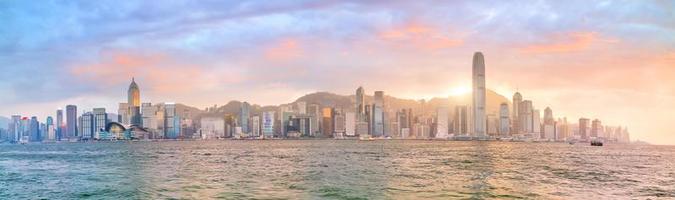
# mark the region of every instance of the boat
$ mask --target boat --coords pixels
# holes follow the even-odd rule
[[[591,146],[603,146],[603,142],[598,140],[595,140],[591,141]]]

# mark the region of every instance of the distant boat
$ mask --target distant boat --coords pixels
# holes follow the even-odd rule
[[[595,140],[591,141],[591,146],[603,146],[603,142],[598,140]]]

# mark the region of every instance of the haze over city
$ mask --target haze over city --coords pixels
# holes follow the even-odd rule
[[[485,55],[487,86],[508,99],[517,91],[541,108],[552,107],[557,117],[602,119],[603,123],[628,126],[632,139],[657,144],[675,144],[675,135],[670,124],[675,112],[675,3],[668,1],[579,1],[575,3],[555,1],[523,2],[456,2],[451,5],[444,2],[378,1],[296,1],[214,3],[173,1],[160,5],[143,2],[45,2],[38,4],[27,2],[5,1],[0,3],[0,12],[4,29],[0,29],[0,79],[0,116],[8,117],[12,115],[37,116],[42,120],[54,114],[57,108],[73,103],[85,111],[100,106],[114,112],[119,102],[124,102],[131,77],[135,77],[143,91],[141,102],[177,102],[201,108],[238,100],[264,105],[286,104],[308,93],[323,91],[346,95],[363,85],[368,91],[381,90],[392,96],[411,99],[471,95],[471,56],[478,50]]]

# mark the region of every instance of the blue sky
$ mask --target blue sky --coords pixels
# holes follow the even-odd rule
[[[289,102],[306,93],[317,91],[330,91],[346,95],[362,84],[368,91],[383,90],[394,96],[417,99],[453,95],[470,87],[470,58],[474,51],[482,51],[486,57],[489,87],[508,97],[517,89],[540,109],[551,106],[556,114],[575,118],[581,116],[604,119],[605,124],[626,124],[643,139],[675,141],[655,123],[667,123],[673,114],[663,114],[662,110],[675,111],[675,69],[675,3],[671,1],[41,1],[7,1],[0,1],[0,92],[0,115],[37,115],[42,119],[67,104],[79,104],[81,111],[103,106],[115,112],[117,103],[124,101],[126,88],[133,75],[140,84],[143,101],[158,102],[173,101],[203,107],[236,99],[261,104],[275,104]],[[640,115],[654,116],[654,120],[646,121]]]

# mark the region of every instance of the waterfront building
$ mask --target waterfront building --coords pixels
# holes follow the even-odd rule
[[[453,132],[455,136],[457,136],[461,135],[465,136],[469,134],[469,111],[468,106],[463,105],[459,105],[455,107],[454,124]]]
[[[259,137],[261,133],[261,125],[260,120],[261,122],[260,116],[257,115],[250,118],[252,119],[250,120],[251,124],[251,131],[250,136],[255,137]]]
[[[8,132],[10,142],[18,142],[21,136],[21,121],[22,117],[19,115],[12,115],[11,117],[11,121],[8,128],[9,128],[9,134]]]
[[[78,118],[77,111],[77,106],[73,105],[67,105],[66,108],[66,131],[65,138],[69,139],[76,138],[78,137],[78,133],[77,118]]]
[[[530,134],[534,132],[533,109],[532,101],[528,100],[523,100],[518,107],[519,111],[519,120],[518,120],[520,124],[518,128],[520,129],[521,133],[528,134]]]
[[[546,107],[544,111],[544,124],[549,125],[553,125],[555,121],[554,117],[553,116],[552,111],[550,107]]]
[[[594,119],[591,123],[591,128],[590,137],[593,138],[597,138],[602,136],[603,132],[602,127],[603,129],[601,121],[598,119]]]
[[[80,139],[85,140],[89,140],[94,138],[95,134],[95,127],[94,122],[95,124],[94,114],[91,112],[85,112],[80,118],[80,127],[81,131],[80,135]]]
[[[578,126],[579,134],[580,138],[583,140],[588,140],[589,138],[589,134],[588,132],[590,120],[586,118],[581,118],[580,117]]]
[[[375,91],[374,96],[374,103],[372,107],[373,108],[372,115],[373,113],[372,120],[372,125],[371,123],[372,128],[371,133],[373,137],[383,137],[385,136],[384,129],[384,96],[384,92],[382,91]]]
[[[472,122],[474,130],[472,131],[475,137],[486,137],[486,88],[485,81],[486,83],[485,70],[485,66],[483,54],[480,52],[476,52],[473,57],[473,65],[472,69],[473,75],[473,107],[472,105],[473,110],[472,114],[473,118]]]
[[[94,108],[92,112],[94,119],[93,130],[94,128],[94,134],[93,138],[99,139],[100,137],[100,133],[104,131],[106,126],[110,120],[108,119],[108,115],[106,112],[105,108]]]
[[[200,120],[201,127],[200,134],[200,138],[203,139],[210,139],[221,138],[225,136],[225,121],[224,117],[202,117]]]
[[[522,133],[521,123],[518,121],[520,120],[519,113],[520,111],[519,106],[521,105],[522,101],[522,95],[518,92],[516,92],[513,97],[513,108],[512,112],[513,114],[511,120],[512,118],[512,128],[511,133],[514,134],[518,134]]]
[[[181,128],[180,124],[181,121],[176,109],[176,104],[172,103],[166,103],[164,107],[165,107],[164,114],[165,118],[164,123],[165,130],[164,137],[168,139],[178,139],[181,134]]]
[[[509,112],[509,108],[508,104],[505,102],[500,104],[499,119],[499,135],[502,137],[506,137],[509,135],[510,131],[509,129],[510,125],[510,121],[509,117],[510,113]]]
[[[488,136],[495,137],[498,135],[499,131],[499,118],[497,115],[493,114],[488,114],[486,117],[487,121],[486,125],[487,127],[486,132]]]
[[[142,122],[141,119],[141,115],[140,111],[141,105],[140,94],[140,90],[134,79],[132,77],[132,81],[129,87],[128,92],[128,104],[129,112],[128,110],[129,120],[130,120],[129,124],[134,125],[140,126]]]
[[[333,132],[333,136],[337,138],[341,138],[345,136],[346,130],[346,119],[344,111],[341,109],[333,109],[333,125],[334,123]]]
[[[321,115],[322,117],[320,106],[317,104],[311,104],[307,106],[307,113],[311,118],[310,131],[310,135],[313,136],[317,136],[321,134],[320,126],[322,119]]]
[[[262,112],[262,132],[264,137],[267,138],[273,138],[274,134],[274,124],[276,120],[275,119],[275,112],[273,111]]]
[[[366,112],[364,96],[365,94],[363,87],[359,86],[361,87],[357,88],[355,96],[355,109],[358,121],[365,121],[366,116],[365,112]]]
[[[248,134],[250,132],[249,128],[250,108],[251,107],[249,103],[247,102],[243,102],[241,105],[239,114],[239,118],[240,126],[242,127],[242,131],[244,134]]]
[[[332,116],[333,118],[332,110],[333,112],[332,108],[327,107],[322,109],[322,137],[331,137],[333,132],[333,123]]]
[[[531,133],[532,138],[536,139],[541,138],[541,118],[540,111],[535,109],[532,113],[532,135]]]
[[[60,139],[65,138],[64,135],[65,130],[64,132],[65,127],[63,115],[63,110],[60,108],[58,108],[56,114],[56,122],[55,126],[56,130],[56,134],[57,140],[62,140]]]
[[[41,141],[40,130],[40,123],[37,118],[38,117],[34,116],[30,118],[29,137],[29,141],[33,142],[37,142]]]
[[[449,124],[448,113],[448,108],[444,106],[442,106],[437,108],[436,119],[435,137],[439,139],[448,139]]]
[[[345,135],[351,137],[356,136],[356,113],[354,112],[346,112],[345,115]]]
[[[128,103],[119,103],[118,110],[118,119],[117,121],[122,124],[130,124],[130,114],[129,112],[130,108]]]
[[[56,134],[56,130],[53,119],[51,116],[48,116],[46,120],[46,138],[43,140],[55,141],[57,138]]]

